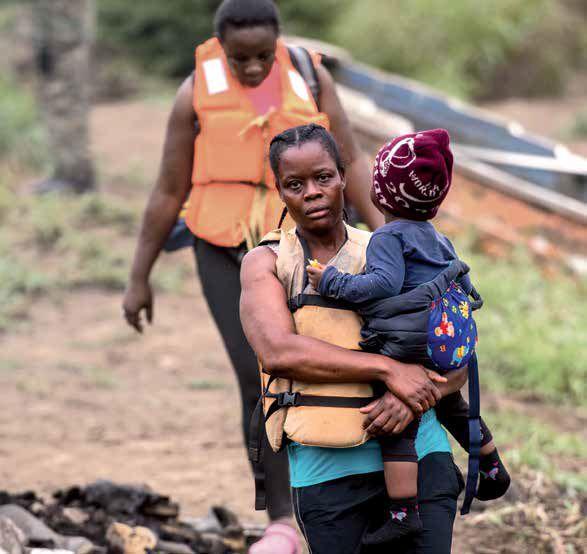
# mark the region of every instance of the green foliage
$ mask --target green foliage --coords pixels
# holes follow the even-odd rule
[[[587,15],[580,2],[573,0],[495,0],[491,2],[476,0],[452,0],[446,3],[435,0],[320,0],[280,0],[279,5],[285,32],[326,40],[347,49],[358,59],[372,65],[423,81],[451,93],[463,96],[494,97],[510,94],[531,95],[561,92],[571,71],[582,66],[587,55]],[[147,0],[139,3],[128,0],[100,0],[99,5],[99,52],[108,59],[129,56],[151,73],[174,77],[187,75],[192,69],[194,46],[211,36],[213,15],[219,0]]]
[[[183,76],[189,74],[193,68],[194,47],[198,44],[212,35],[212,19],[215,9],[219,2],[211,0],[168,0],[164,3],[157,0],[144,0],[140,2],[113,0],[99,0],[98,5],[98,39],[101,49],[115,56],[130,56],[152,74],[158,74],[166,76]]]
[[[587,311],[586,284],[562,276],[547,278],[525,253],[521,252],[510,262],[496,262],[489,258],[461,249],[461,256],[472,266],[472,279],[485,301],[484,307],[476,315],[480,336],[478,348],[482,381],[495,390],[509,390],[559,401],[587,406],[587,347],[584,330],[584,316]]]
[[[565,136],[572,139],[580,139],[587,138],[587,109],[578,113],[577,114],[575,119],[569,129],[564,132]]]
[[[38,168],[47,162],[47,157],[44,133],[39,122],[39,115],[32,95],[5,76],[0,76],[0,160],[15,165]]]
[[[127,282],[130,262],[129,255],[136,239],[139,212],[121,204],[117,197],[93,194],[74,196],[53,194],[42,196],[18,196],[0,182],[0,225],[3,230],[0,249],[0,330],[7,328],[15,319],[26,315],[32,304],[42,294],[57,293],[79,287],[94,287],[122,292]],[[186,278],[186,265],[174,265],[154,274],[154,283],[157,288],[168,291],[180,291]]]
[[[566,45],[548,40],[558,37],[558,26],[552,24],[563,7],[556,8],[554,0],[537,0],[530,2],[519,0],[496,0],[492,2],[481,2],[477,0],[454,0],[450,2],[438,2],[434,0],[398,0],[394,2],[383,0],[365,0],[350,3],[348,8],[339,10],[338,17],[329,34],[330,40],[349,49],[356,57],[375,66],[418,79],[455,94],[483,96],[489,88],[495,95],[500,92],[499,85],[504,86],[503,67],[515,61],[521,74],[517,75],[520,81],[529,78],[523,74],[528,67],[540,68],[539,73],[547,68],[542,86],[552,87],[554,76],[559,83],[556,63],[552,58],[556,51],[556,60]],[[558,44],[558,48],[536,48],[535,34],[548,44]],[[565,70],[568,65],[562,60],[558,73]],[[582,32],[580,25],[567,31],[577,33]],[[525,54],[525,60],[516,59],[522,50]],[[525,84],[512,82],[511,86]]]
[[[14,256],[6,241],[3,240],[0,244],[0,330],[7,328],[12,319],[23,316],[23,303],[28,299],[33,299],[53,285],[51,278],[37,269],[22,262]]]
[[[518,470],[523,467],[528,467],[543,472],[556,482],[580,492],[587,492],[587,476],[561,468],[558,462],[562,459],[574,466],[579,466],[587,461],[587,447],[584,442],[577,434],[569,432],[562,432],[556,421],[549,424],[532,417],[525,415],[522,411],[508,410],[499,411],[486,410],[483,416],[496,439],[498,448],[503,452],[508,465]],[[461,463],[465,463],[466,453],[455,443],[455,455]]]
[[[192,390],[219,390],[228,388],[225,382],[215,380],[199,379],[195,379],[187,382],[187,387]]]

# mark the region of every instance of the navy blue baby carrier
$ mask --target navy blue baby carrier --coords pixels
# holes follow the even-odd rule
[[[480,398],[478,368],[475,346],[477,341],[477,331],[472,312],[482,306],[483,300],[474,288],[465,292],[460,282],[469,271],[469,267],[461,260],[455,260],[432,281],[420,285],[407,293],[365,304],[358,311],[368,322],[362,329],[363,341],[361,345],[365,350],[380,353],[397,360],[421,364],[440,373],[458,369],[468,364],[469,400],[469,457],[467,481],[461,515],[468,513],[477,489],[481,440],[480,417]]]

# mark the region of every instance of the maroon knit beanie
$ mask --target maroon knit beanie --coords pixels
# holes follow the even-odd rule
[[[372,198],[382,209],[398,217],[417,220],[427,220],[434,217],[450,188],[452,176],[453,156],[449,146],[449,133],[443,129],[435,129],[397,137],[381,148],[375,160],[373,178]]]

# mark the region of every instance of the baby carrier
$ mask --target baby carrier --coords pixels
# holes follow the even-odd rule
[[[469,457],[467,481],[461,515],[468,513],[477,488],[479,469],[479,454],[481,442],[478,364],[475,349],[477,341],[477,328],[471,313],[482,306],[483,300],[474,288],[466,292],[462,283],[463,277],[469,272],[469,268],[463,261],[455,260],[433,280],[422,284],[407,293],[365,304],[357,311],[370,322],[362,331],[363,340],[360,344],[364,350],[381,353],[397,360],[421,364],[440,373],[458,369],[468,364],[469,384]]]

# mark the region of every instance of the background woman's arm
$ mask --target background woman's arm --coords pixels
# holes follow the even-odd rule
[[[192,102],[193,87],[191,76],[180,85],[168,122],[163,154],[158,178],[149,198],[144,214],[138,241],[134,256],[129,283],[124,298],[123,307],[128,323],[141,332],[142,328],[140,313],[145,308],[147,319],[150,323],[152,319],[153,301],[149,281],[150,272],[174,224],[191,187],[191,179],[195,133],[195,118]]]
[[[320,87],[320,109],[330,117],[331,131],[337,142],[346,165],[346,178],[347,186],[346,195],[358,212],[364,222],[373,230],[384,224],[383,215],[375,208],[370,199],[371,177],[371,170],[366,156],[359,146],[353,134],[350,123],[336,92],[333,78],[325,67],[321,65],[316,68]]]

